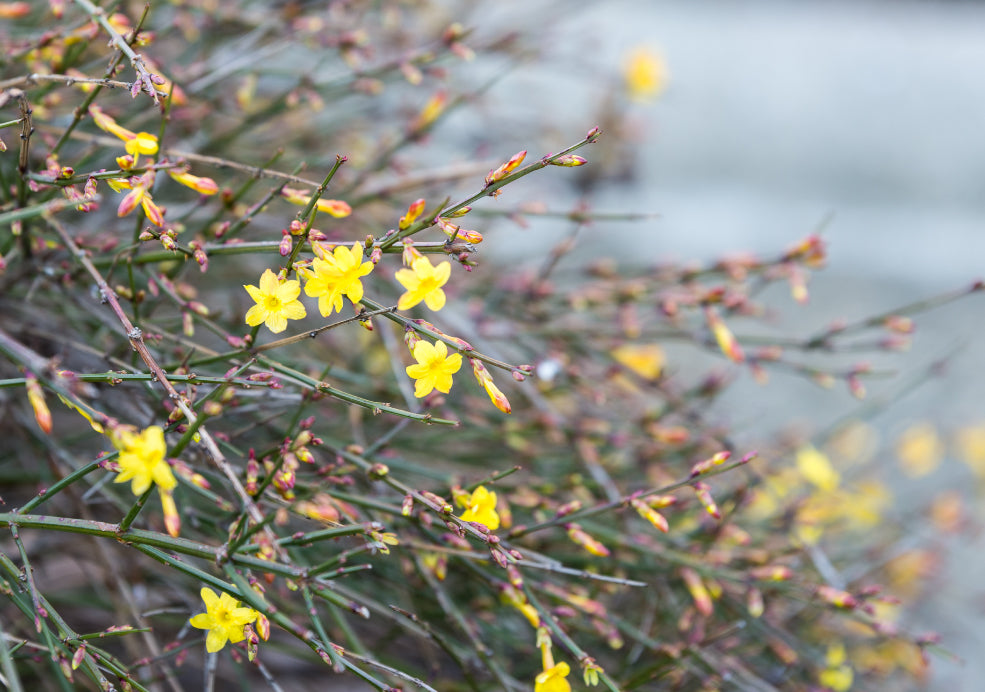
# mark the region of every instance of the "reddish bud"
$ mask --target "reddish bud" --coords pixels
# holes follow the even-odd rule
[[[487,187],[505,178],[517,168],[523,161],[527,153],[526,150],[517,153],[506,162],[496,169],[492,170],[485,178],[485,183]]]

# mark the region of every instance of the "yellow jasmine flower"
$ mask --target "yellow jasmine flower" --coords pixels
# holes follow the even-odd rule
[[[150,488],[152,483],[156,483],[163,494],[175,488],[177,483],[170,466],[165,460],[166,448],[163,430],[160,426],[151,426],[139,434],[130,430],[122,429],[113,434],[111,438],[114,446],[120,451],[117,462],[121,469],[114,481],[116,483],[132,481],[131,489],[135,495],[140,496]]]
[[[445,343],[439,341],[433,345],[429,342],[423,340],[414,345],[413,354],[417,364],[406,367],[407,375],[416,380],[415,387],[415,397],[420,398],[427,396],[434,388],[443,393],[448,393],[453,383],[452,375],[460,369],[462,364],[462,358],[460,354],[456,353],[449,356]]]
[[[195,615],[189,620],[192,627],[209,631],[206,640],[206,648],[209,653],[217,652],[225,646],[227,640],[236,643],[245,639],[244,626],[257,620],[258,613],[251,608],[238,606],[238,601],[227,593],[222,593],[221,597],[207,587],[203,587],[200,593],[206,607],[206,612]]]
[[[854,677],[852,668],[845,663],[846,656],[844,646],[840,644],[829,647],[826,658],[827,667],[819,674],[819,682],[826,688],[835,692],[847,692],[852,686]]]
[[[445,294],[441,287],[446,284],[450,277],[451,267],[448,261],[441,262],[435,268],[428,258],[423,256],[414,260],[410,269],[405,268],[397,271],[394,278],[408,290],[400,298],[398,302],[398,310],[406,310],[424,301],[428,308],[434,311],[438,311],[444,307],[446,300]]]
[[[96,125],[101,129],[116,136],[125,142],[125,149],[129,155],[133,157],[132,166],[135,166],[140,154],[153,155],[158,152],[158,139],[155,135],[145,132],[135,133],[117,124],[115,120],[106,114],[97,105],[90,105],[89,110]]]
[[[615,360],[641,377],[648,380],[654,380],[660,377],[665,361],[664,351],[656,344],[639,345],[635,344],[625,344],[614,349],[611,354]]]
[[[538,674],[535,680],[535,692],[571,692],[570,684],[565,679],[570,672],[570,668],[567,663],[563,661]]]
[[[484,486],[479,486],[465,502],[466,511],[459,517],[464,521],[479,522],[494,532],[500,525],[500,518],[496,510],[497,497],[495,492],[488,491]]]
[[[810,445],[806,445],[799,450],[796,455],[797,469],[806,480],[823,491],[832,491],[838,488],[840,480],[840,474],[834,468],[826,455]]]
[[[666,87],[668,76],[666,64],[660,56],[651,50],[641,47],[633,51],[626,61],[624,68],[624,78],[627,90],[631,98],[637,101],[647,101],[657,96]]]
[[[900,436],[897,442],[896,452],[903,472],[911,478],[917,478],[930,474],[938,467],[944,458],[945,450],[944,444],[933,425],[928,422],[921,422],[907,428]]]
[[[367,275],[373,270],[373,262],[361,262],[363,255],[362,245],[354,243],[352,247],[337,246],[331,254],[316,242],[315,250],[318,255],[313,261],[311,269],[307,269],[302,272],[306,279],[305,292],[308,296],[319,298],[319,310],[322,316],[329,316],[334,310],[341,312],[343,295],[347,296],[354,304],[363,298],[363,286],[360,278]]]
[[[256,304],[248,310],[244,319],[249,326],[265,324],[272,333],[279,333],[286,329],[288,319],[295,320],[304,318],[306,314],[305,306],[297,299],[301,290],[299,281],[291,280],[279,282],[277,276],[268,268],[261,276],[259,289],[253,285],[243,285]]]

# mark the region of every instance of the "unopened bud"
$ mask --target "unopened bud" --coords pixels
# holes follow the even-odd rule
[[[587,160],[579,156],[569,154],[558,157],[550,161],[550,165],[566,167],[575,167],[585,165]]]
[[[409,206],[405,215],[400,218],[398,224],[399,230],[404,230],[411,226],[414,223],[424,210],[426,203],[424,198],[418,199]]]
[[[47,435],[51,433],[53,425],[50,411],[46,403],[43,390],[36,376],[29,371],[25,373],[25,383],[28,399],[33,409],[36,421],[40,429]]]
[[[496,169],[493,170],[486,176],[485,181],[487,187],[501,180],[506,177],[516,169],[523,161],[527,152],[525,150],[517,153],[506,162]]]

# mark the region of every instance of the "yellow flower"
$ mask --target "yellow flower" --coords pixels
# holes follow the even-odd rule
[[[565,679],[569,673],[570,669],[567,663],[563,661],[537,675],[535,679],[535,692],[570,692],[571,688],[569,683]]]
[[[826,658],[827,668],[820,673],[819,682],[826,688],[835,692],[846,692],[851,688],[853,681],[853,669],[845,664],[845,648],[840,644],[829,647]]]
[[[796,462],[798,470],[805,479],[822,491],[833,491],[838,487],[840,480],[840,475],[834,468],[826,455],[809,444],[798,451],[796,457]]]
[[[163,430],[160,426],[150,426],[140,434],[124,429],[117,432],[111,437],[114,446],[119,450],[118,465],[122,468],[113,482],[118,483],[132,481],[131,489],[135,495],[140,496],[150,488],[155,482],[163,493],[176,487],[177,483],[170,467],[165,460],[166,448]]]
[[[641,345],[625,344],[614,349],[611,354],[615,360],[641,377],[648,380],[655,380],[660,376],[665,360],[664,352],[657,344]]]
[[[632,99],[639,101],[645,101],[654,98],[666,87],[667,79],[667,70],[666,65],[662,58],[652,51],[645,48],[638,48],[629,55],[624,67],[624,78],[627,90]]]
[[[209,653],[217,652],[225,646],[227,640],[236,643],[245,639],[244,626],[257,620],[258,612],[249,607],[238,607],[238,601],[227,593],[222,593],[221,597],[207,587],[203,587],[200,593],[206,607],[206,612],[195,615],[189,620],[192,627],[209,631],[206,640],[206,648]]]
[[[485,487],[480,485],[465,502],[466,511],[459,517],[464,521],[479,522],[492,531],[498,529],[500,525],[500,518],[496,510],[497,497],[495,492],[488,491]]]
[[[447,299],[441,287],[446,283],[450,277],[451,267],[448,261],[441,262],[436,267],[432,265],[429,259],[423,256],[414,260],[410,269],[401,269],[396,272],[395,279],[408,290],[400,298],[398,302],[398,310],[406,310],[424,301],[428,308],[434,311],[442,310]]]
[[[308,296],[319,298],[319,309],[322,316],[329,316],[334,310],[341,312],[343,294],[355,304],[363,298],[363,287],[360,279],[371,272],[374,265],[370,262],[361,262],[363,255],[362,246],[356,242],[351,248],[337,246],[332,253],[328,253],[320,244],[315,244],[315,251],[319,256],[314,259],[310,270],[303,270],[303,274],[306,278],[305,292]]]
[[[452,375],[460,369],[462,364],[462,358],[460,354],[456,353],[449,356],[446,345],[440,341],[433,345],[429,342],[422,340],[415,345],[413,355],[417,363],[406,368],[407,375],[416,380],[415,387],[415,397],[420,398],[428,395],[434,388],[443,393],[448,393],[453,383]]]
[[[896,452],[903,471],[906,475],[912,478],[922,477],[934,471],[944,458],[944,445],[932,423],[926,422],[920,422],[909,427],[901,434],[897,442]]]
[[[288,319],[296,320],[306,317],[306,309],[297,298],[300,293],[300,281],[291,280],[280,283],[277,276],[268,268],[261,276],[259,289],[253,285],[243,285],[256,304],[248,310],[244,319],[249,326],[265,324],[272,333],[279,333],[286,329]]]
[[[89,111],[96,125],[101,129],[116,136],[125,142],[125,149],[133,158],[132,166],[135,166],[140,154],[151,155],[158,153],[158,139],[155,135],[145,132],[135,133],[117,124],[115,120],[106,114],[97,106],[91,104]]]

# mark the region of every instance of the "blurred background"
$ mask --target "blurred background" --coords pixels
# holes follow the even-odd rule
[[[626,0],[592,4],[511,2],[485,3],[469,23],[483,34],[513,28],[535,38],[529,62],[496,82],[488,102],[513,104],[499,119],[497,135],[522,149],[531,123],[547,122],[546,140],[562,145],[598,123],[608,134],[585,155],[591,162],[578,185],[551,189],[552,208],[565,209],[584,199],[596,212],[653,212],[657,217],[637,222],[597,223],[580,232],[571,263],[601,254],[647,264],[663,260],[710,260],[745,250],[773,257],[811,232],[820,230],[829,247],[828,268],[812,277],[810,303],[802,308],[787,296],[774,296],[784,323],[805,336],[837,319],[852,321],[967,285],[985,276],[985,4],[966,2],[645,2]],[[913,539],[936,546],[931,588],[913,595],[917,606],[910,627],[935,630],[959,660],[935,659],[927,689],[978,690],[985,675],[985,595],[978,575],[985,573],[985,545],[979,532],[981,479],[959,461],[953,435],[985,424],[984,390],[985,306],[981,293],[918,317],[913,347],[888,365],[899,377],[868,383],[869,398],[856,404],[844,387],[826,391],[800,378],[777,376],[764,388],[744,374],[722,402],[722,414],[739,427],[750,421],[749,443],[796,417],[808,430],[820,430],[853,410],[866,420],[889,451],[902,434],[929,423],[940,437],[934,470],[915,479],[901,473],[894,458],[873,460],[894,492],[896,516],[912,525]],[[488,235],[482,251],[496,255],[514,243],[498,242],[499,234],[523,234],[525,249],[545,250],[569,234],[571,223],[542,221],[529,230],[506,224]],[[941,496],[959,507],[961,531],[941,534],[927,517]],[[641,54],[650,59],[654,88],[633,98],[626,76]],[[522,194],[538,197],[532,185]]]

